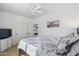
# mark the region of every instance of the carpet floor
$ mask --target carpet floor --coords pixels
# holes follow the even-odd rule
[[[17,49],[17,45],[12,46],[11,48],[9,48],[2,53],[0,53],[0,56],[19,56],[19,51]]]

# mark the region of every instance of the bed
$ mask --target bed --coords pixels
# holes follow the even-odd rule
[[[51,52],[52,50],[54,56],[55,54],[54,55],[55,51],[53,50],[56,50],[57,46],[53,40],[45,38],[46,37],[31,37],[33,38],[29,38],[23,39],[21,40],[18,46],[19,49],[22,50],[29,55],[34,56],[39,56],[43,55],[41,56],[47,55],[52,55]],[[40,52],[41,52],[41,53],[40,54]],[[49,51],[49,54],[48,53]]]
[[[18,45],[19,53],[20,56],[24,55],[25,56],[58,56],[57,52],[58,53],[62,53],[65,52],[66,49],[65,48],[66,46],[76,41],[77,39],[78,41],[78,37],[76,34],[76,36],[72,33],[69,34],[69,35],[58,38],[50,37],[52,38],[48,37],[32,37],[26,38],[21,40]],[[71,52],[70,55],[72,54]],[[67,53],[67,55],[68,55],[68,54]]]

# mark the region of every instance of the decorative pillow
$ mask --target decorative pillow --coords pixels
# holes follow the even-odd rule
[[[77,39],[77,35],[74,33],[70,33],[69,35],[61,37],[57,42],[58,48],[59,49],[61,50],[66,48],[64,47],[66,46],[73,42]]]

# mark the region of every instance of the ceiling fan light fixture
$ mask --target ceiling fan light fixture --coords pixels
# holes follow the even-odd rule
[[[30,8],[32,12],[38,14],[42,14],[43,12],[42,13],[40,5],[34,5],[36,4],[33,5],[32,4]]]

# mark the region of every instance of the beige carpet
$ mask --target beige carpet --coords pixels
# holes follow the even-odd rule
[[[19,51],[17,49],[17,45],[14,46],[6,50],[2,53],[0,53],[0,56],[19,56]]]

